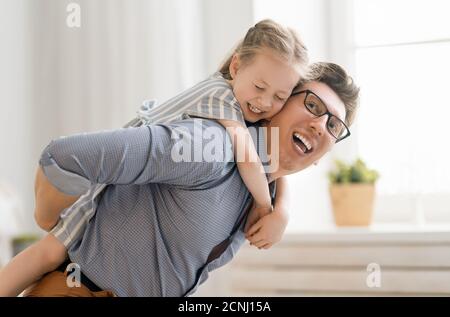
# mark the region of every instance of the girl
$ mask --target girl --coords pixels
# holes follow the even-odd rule
[[[269,192],[268,183],[263,167],[251,140],[245,121],[254,122],[269,118],[278,113],[306,71],[307,59],[306,49],[294,31],[283,27],[270,20],[263,20],[248,30],[247,34],[217,73],[155,108],[140,112],[138,118],[130,122],[127,126],[138,126],[143,124],[164,123],[182,119],[188,116],[215,119],[225,127],[231,138],[238,170],[246,186],[254,199],[254,207],[248,217],[245,229],[262,238],[266,249],[280,239],[287,223],[286,192],[284,181],[277,183],[278,187],[274,213],[279,214],[279,221],[266,224],[255,230],[258,220],[272,211],[272,204]],[[96,210],[97,198],[106,185],[96,184],[82,197],[65,196],[50,187],[43,199],[50,200],[51,208],[40,209],[40,194],[36,192],[36,219],[39,225],[49,230],[53,228],[52,232],[42,240],[15,257],[0,273],[0,296],[14,296],[46,273],[55,269],[67,258],[67,249],[80,235],[93,213],[82,214],[81,218],[76,216],[86,210]],[[76,232],[71,231],[69,237],[60,236],[69,225],[73,228],[79,228]],[[83,199],[94,207],[80,209]],[[67,217],[62,218],[56,227],[61,212],[65,207]],[[37,183],[43,178],[42,170],[38,169]],[[248,235],[249,240],[261,245],[261,240],[257,241]],[[239,153],[245,153],[244,158],[239,157]],[[45,187],[36,186],[41,189]]]

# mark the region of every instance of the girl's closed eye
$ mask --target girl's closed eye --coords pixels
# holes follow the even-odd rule
[[[278,96],[277,94],[275,97],[278,101],[284,102],[288,99],[287,98]]]
[[[255,84],[255,86],[254,84],[255,88],[257,88],[259,90],[264,90],[264,87],[262,87],[258,85]]]

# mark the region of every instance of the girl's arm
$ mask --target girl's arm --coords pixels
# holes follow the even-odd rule
[[[5,267],[0,270],[0,297],[11,296],[18,296],[23,290],[41,278],[44,274],[54,270],[65,261],[67,254],[66,250],[63,244],[58,241],[53,235],[48,234],[46,237],[24,250],[13,258]]]
[[[289,219],[290,199],[290,195],[287,178],[285,177],[281,177],[276,180],[276,193],[274,205],[274,213],[278,213],[280,217],[282,217],[287,223]]]
[[[253,197],[255,202],[256,208],[258,208],[261,216],[271,211],[271,199],[267,181],[262,164],[254,145],[250,134],[247,128],[242,126],[240,123],[230,120],[218,120],[227,130],[230,135],[232,141],[235,158],[240,175],[249,191]]]

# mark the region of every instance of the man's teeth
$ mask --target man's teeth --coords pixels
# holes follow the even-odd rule
[[[302,142],[303,142],[303,143],[306,147],[308,151],[311,150],[312,146],[311,146],[310,142],[307,141],[305,137],[300,134],[296,132],[295,134],[294,132],[294,136]]]
[[[255,107],[249,104],[249,108],[252,112],[257,113],[261,113],[262,111]]]

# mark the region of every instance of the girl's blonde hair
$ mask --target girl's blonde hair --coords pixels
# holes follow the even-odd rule
[[[225,79],[232,80],[229,69],[233,56],[237,53],[243,65],[248,65],[257,53],[264,49],[268,49],[275,53],[280,58],[296,67],[302,78],[307,71],[308,59],[307,49],[296,32],[290,28],[284,27],[270,19],[266,19],[259,22],[249,29],[243,40],[240,41],[232,53],[226,59],[222,64],[219,69]]]

